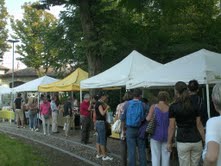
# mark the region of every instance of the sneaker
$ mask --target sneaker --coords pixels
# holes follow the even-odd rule
[[[37,128],[36,127],[35,132],[38,132],[40,130]]]
[[[109,160],[113,160],[113,158],[108,156],[104,156],[106,157],[102,157],[103,162],[104,161]]]
[[[46,133],[43,134],[46,136]]]
[[[31,130],[32,131],[34,131],[33,127]]]
[[[103,157],[103,155],[98,155],[97,153],[96,158],[98,159]]]

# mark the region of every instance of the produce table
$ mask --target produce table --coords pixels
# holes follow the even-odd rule
[[[9,120],[11,124],[12,119],[13,120],[14,120],[14,116],[15,116],[13,111],[11,110],[4,110],[4,109],[0,111],[0,119],[2,119],[2,121]]]

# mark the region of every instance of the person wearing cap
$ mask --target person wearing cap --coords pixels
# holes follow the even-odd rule
[[[80,105],[80,115],[82,128],[81,131],[81,143],[86,144],[90,143],[89,142],[89,138],[91,125],[91,112],[90,114],[91,109],[90,96],[89,94],[85,94],[84,97],[84,99]]]

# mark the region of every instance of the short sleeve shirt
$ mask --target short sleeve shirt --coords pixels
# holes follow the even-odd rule
[[[203,159],[205,159],[205,156],[207,152],[207,146],[208,142],[213,141],[219,144],[220,148],[221,142],[221,116],[217,117],[214,117],[208,120],[206,126],[206,133],[205,144],[206,142],[205,148],[203,152]],[[221,164],[221,150],[219,150],[217,165],[218,166],[220,166]]]
[[[14,102],[15,104],[15,109],[21,109],[21,107],[23,100],[21,97],[17,97]]]
[[[70,101],[66,101],[64,105],[64,109],[63,116],[68,116],[68,115],[72,116],[72,105]]]
[[[187,110],[186,111],[181,102],[177,102],[172,104],[171,105],[169,108],[169,118],[175,118],[178,129],[177,130],[177,141],[180,142],[191,142],[189,143],[197,142],[201,140],[201,137],[196,125],[196,119],[199,115],[199,111],[195,105],[191,103],[191,107]]]
[[[90,105],[89,101],[83,101],[80,105],[80,114],[86,117],[89,117],[90,115],[90,111],[88,109]]]

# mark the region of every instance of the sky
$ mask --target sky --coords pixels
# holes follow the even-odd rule
[[[23,9],[22,11],[21,6],[26,2],[36,2],[39,0],[5,0],[5,5],[9,14],[10,15],[14,16],[15,19],[22,19],[23,15]],[[13,52],[11,48],[9,51],[4,54],[3,58],[3,62],[4,63],[0,64],[6,67],[11,69],[12,67],[12,58]],[[60,6],[57,6],[50,8],[50,10],[46,10],[49,12],[53,14],[58,18],[59,16],[59,14],[62,9],[62,7]],[[14,67],[16,69],[22,69],[26,67],[26,66],[19,61],[18,61],[15,59],[19,57],[19,54],[15,53],[14,54],[15,58]],[[13,33],[11,29],[8,20],[8,24],[7,28],[9,29],[9,40],[10,38],[10,34],[12,34]],[[18,43],[15,43],[15,47],[16,45]]]

